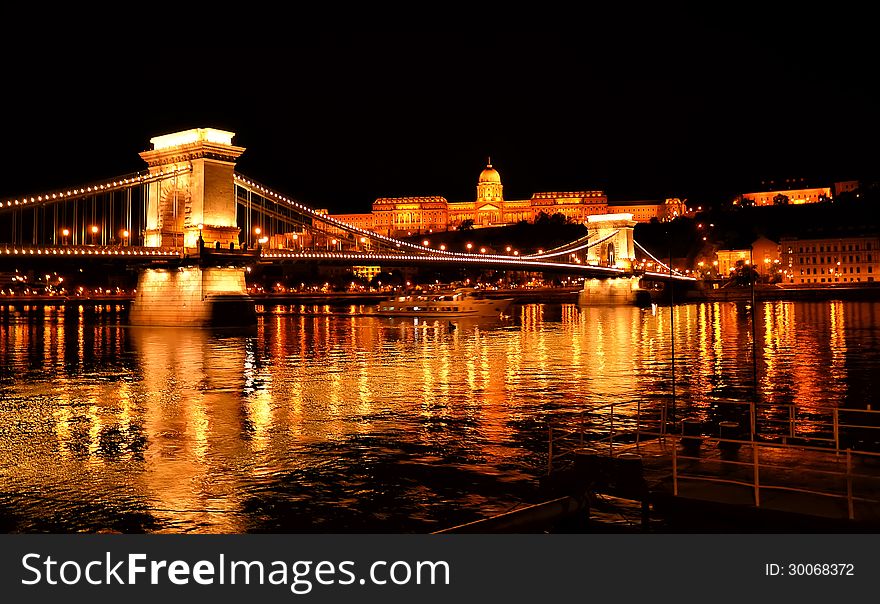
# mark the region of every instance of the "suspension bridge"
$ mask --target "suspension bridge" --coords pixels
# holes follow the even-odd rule
[[[147,170],[81,186],[0,200],[0,267],[28,263],[47,267],[96,262],[133,266],[141,272],[130,318],[134,324],[199,324],[252,317],[253,310],[247,299],[243,268],[252,264],[314,263],[357,266],[408,267],[455,266],[502,270],[575,274],[585,278],[585,294],[594,301],[629,299],[640,282],[694,282],[649,253],[633,239],[634,222],[629,214],[588,216],[586,236],[553,248],[530,253],[458,252],[386,236],[343,222],[235,171],[235,161],[246,149],[232,144],[233,133],[209,128],[200,128],[152,138],[152,148],[139,154],[148,166]]]

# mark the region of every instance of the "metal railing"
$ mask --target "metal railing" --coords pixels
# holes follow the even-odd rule
[[[743,441],[778,442],[785,444],[813,444],[833,449],[839,456],[845,448],[860,452],[867,449],[854,438],[861,431],[861,435],[876,434],[880,442],[880,415],[880,411],[869,409],[845,409],[828,406],[803,407],[794,404],[762,405],[742,401],[717,400],[713,403],[719,418],[711,421],[700,420],[696,422],[702,432],[691,436],[710,436],[723,441],[719,425],[725,421],[721,418],[737,418],[743,427],[741,437]],[[668,435],[681,435],[689,418],[683,417],[675,422],[670,422],[668,405],[630,402],[598,405],[548,425],[548,449],[547,472],[551,474],[554,463],[567,457],[577,450],[589,447],[612,456],[621,447],[638,449],[643,441],[664,441]],[[704,435],[701,430],[708,426],[712,434]]]
[[[739,453],[736,459],[712,456],[682,455],[677,446],[688,439],[672,436],[672,474],[673,494],[679,497],[681,481],[709,485],[733,485],[751,489],[754,507],[762,507],[763,495],[769,491],[797,496],[803,495],[847,501],[847,519],[856,520],[856,504],[876,506],[880,503],[880,475],[864,473],[862,468],[880,461],[880,453],[847,449],[843,452],[825,447],[818,447],[726,439],[700,439],[700,444],[715,442],[720,448],[724,446],[751,449],[746,453]],[[774,463],[772,457],[781,458],[780,452],[797,454],[799,461],[797,465]],[[802,499],[798,502],[793,502],[792,507],[803,514],[809,506]],[[862,488],[857,491],[856,484]]]
[[[578,450],[588,446],[594,449],[605,451],[610,457],[621,445],[638,447],[644,440],[664,439],[667,433],[666,407],[644,406],[639,402],[635,403],[611,403],[594,407],[576,414],[573,426],[571,419],[563,425],[555,425],[551,423],[548,427],[548,455],[547,470],[548,474],[552,472],[554,462],[564,459]]]

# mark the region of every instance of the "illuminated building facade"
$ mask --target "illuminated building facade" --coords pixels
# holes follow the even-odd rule
[[[614,204],[609,210],[615,213],[628,213],[633,215],[633,220],[640,222],[649,222],[655,218],[660,221],[670,220],[687,215],[687,208],[685,202],[677,198],[669,198],[663,201],[653,200],[622,202]]]
[[[736,270],[738,263],[745,265],[753,263],[756,271],[763,277],[773,277],[779,269],[780,261],[780,245],[764,236],[757,238],[750,246],[739,247],[731,249],[720,249],[716,251],[717,269],[719,275],[724,276]]]
[[[354,226],[388,236],[406,236],[455,229],[467,221],[475,228],[512,225],[522,221],[533,222],[543,214],[549,216],[560,214],[570,221],[584,223],[588,216],[612,213],[631,213],[637,222],[647,222],[654,218],[665,220],[685,215],[686,211],[684,202],[677,199],[626,202],[609,206],[606,194],[599,190],[539,192],[524,200],[505,200],[500,175],[489,161],[478,177],[475,201],[451,202],[440,196],[378,198],[373,202],[372,212],[334,215],[338,219]]]
[[[874,282],[880,271],[880,235],[873,233],[860,235],[851,234],[813,238],[784,238],[780,241],[783,269],[785,273],[784,283],[796,285],[830,285],[844,283],[859,283]]]
[[[814,203],[831,199],[831,189],[827,187],[795,189],[746,193],[742,194],[742,199],[747,199],[752,201],[755,206],[768,206],[775,205],[775,200],[779,195],[783,195],[788,199],[787,203],[791,205],[798,205]]]

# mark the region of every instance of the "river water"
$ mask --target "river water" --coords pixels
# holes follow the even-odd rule
[[[754,327],[748,305],[728,302],[651,309],[535,304],[515,307],[510,321],[419,321],[358,315],[355,308],[268,307],[255,330],[241,333],[129,327],[114,313],[72,319],[51,309],[5,317],[0,326],[0,530],[7,532],[429,532],[506,510],[540,498],[539,479],[547,464],[547,424],[608,403],[649,407],[670,401],[673,385],[670,327],[675,329],[675,397],[678,414],[710,419],[721,401],[751,401],[755,382],[762,409],[795,402],[808,418],[826,406],[876,408],[880,365],[880,302],[759,303]]]

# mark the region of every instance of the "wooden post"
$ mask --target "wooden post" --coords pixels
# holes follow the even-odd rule
[[[751,441],[755,442],[756,430],[756,406],[753,401],[750,405],[750,430],[751,434],[750,437]]]
[[[840,447],[839,434],[839,418],[838,409],[836,406],[833,410],[833,432],[836,452],[839,454]]]
[[[677,466],[677,446],[673,438],[672,457],[673,481],[673,490],[674,496],[678,496]]]
[[[760,487],[759,478],[759,467],[758,448],[757,443],[752,442],[753,454],[754,480],[754,498],[756,507],[760,507],[760,496],[759,491]]]
[[[852,460],[851,449],[846,449],[846,461],[847,483],[848,516],[850,520],[854,520],[853,484],[852,486]]]
[[[660,437],[665,445],[665,440],[667,425],[666,427],[667,415],[667,403],[665,400],[661,408],[660,427]]]
[[[548,428],[548,464],[547,473],[549,476],[552,472],[553,444],[553,440],[552,431],[553,433],[552,424]]]

